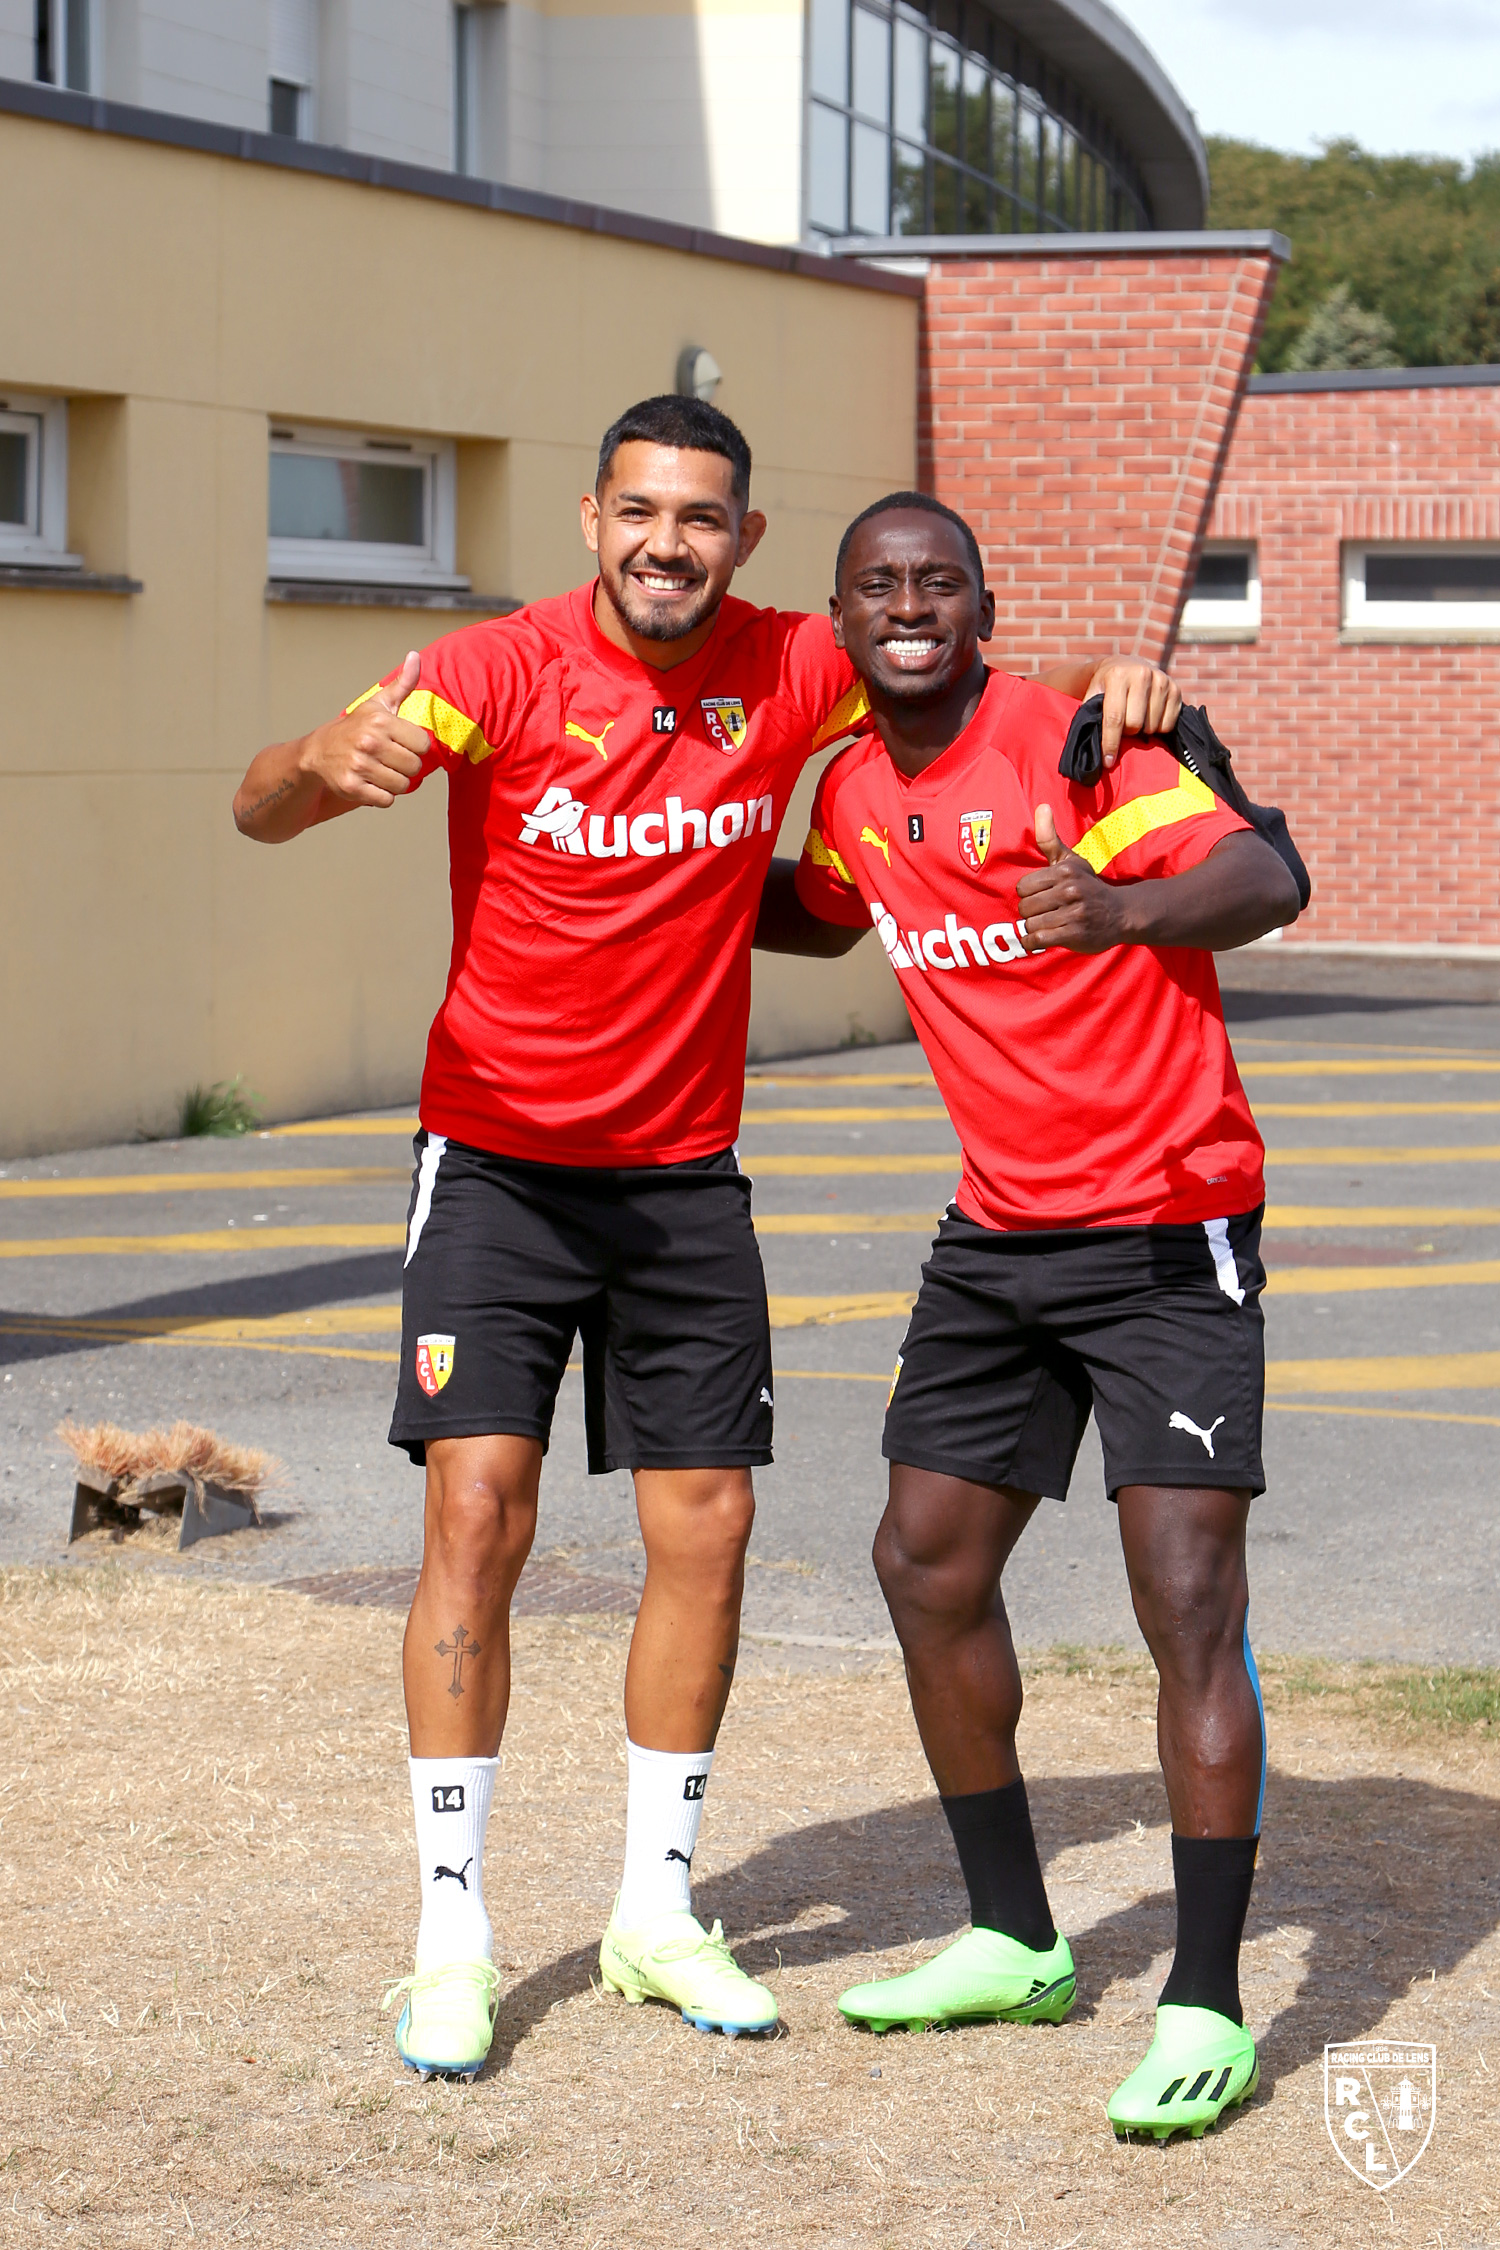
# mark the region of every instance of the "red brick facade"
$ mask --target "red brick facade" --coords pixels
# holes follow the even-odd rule
[[[918,456],[923,486],[964,514],[980,539],[999,606],[995,653],[1031,667],[1073,649],[1103,646],[1160,656],[1169,646],[1261,330],[1277,266],[1273,250],[1216,245],[1210,236],[1202,249],[1107,253],[1049,245],[1046,254],[937,256],[929,269],[923,324]]]
[[[1500,386],[1253,392],[1246,398],[1222,477],[1209,535],[1259,543],[1262,615],[1258,639],[1245,645],[1180,644],[1172,667],[1186,697],[1206,704],[1252,795],[1284,804],[1314,877],[1314,903],[1293,934],[1298,938],[1458,945],[1500,942],[1500,643],[1347,642],[1341,637],[1341,542],[1360,539],[1500,541]]]

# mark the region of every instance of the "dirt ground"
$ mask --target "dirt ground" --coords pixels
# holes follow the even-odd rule
[[[1500,1977],[1500,1742],[1483,1716],[1421,1721],[1381,1677],[1266,1665],[1273,1762],[1243,1986],[1265,2073],[1254,2103],[1202,2143],[1117,2147],[1102,2104],[1142,2050],[1173,1935],[1168,1834],[1154,1753],[1152,1674],[1136,1658],[1059,1656],[1032,1668],[1023,1748],[1054,1906],[1079,1958],[1080,2002],[1067,2026],[873,2038],[843,2026],[834,1999],[847,1982],[917,1960],[964,1919],[955,1866],[894,1665],[788,1673],[765,1651],[748,1660],[724,1732],[696,1868],[698,1903],[780,1995],[783,2035],[731,2044],[599,1991],[594,1958],[621,1852],[624,1769],[619,1701],[627,1621],[521,1619],[517,1690],[487,1851],[487,1891],[508,1982],[490,2066],[472,2088],[420,2083],[396,2066],[380,1990],[407,1969],[416,1913],[395,1616],[266,1588],[198,1583],[171,1567],[91,1566],[0,1575],[0,1690],[9,1723],[0,1794],[0,2240],[52,2235],[119,2250],[180,2240],[301,2244],[781,2245],[1071,2250],[1205,2243],[1237,2250],[1392,2241],[1463,2250],[1500,2243],[1500,2193],[1491,2177],[1500,2043],[1491,1976]],[[1343,2169],[1324,2130],[1322,2047],[1375,2035],[1437,2042],[1440,2090],[1433,2144],[1410,2177],[1379,2197]]]

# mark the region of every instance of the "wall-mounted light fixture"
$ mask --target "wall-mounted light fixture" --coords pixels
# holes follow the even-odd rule
[[[704,347],[688,344],[679,352],[676,369],[675,388],[678,395],[693,397],[711,403],[722,378],[722,371],[712,354]]]

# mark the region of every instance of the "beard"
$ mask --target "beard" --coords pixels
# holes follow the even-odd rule
[[[706,580],[699,582],[695,599],[671,616],[661,616],[648,597],[635,597],[629,575],[621,577],[618,586],[600,573],[607,597],[631,632],[648,641],[667,643],[686,637],[712,616],[718,604]]]

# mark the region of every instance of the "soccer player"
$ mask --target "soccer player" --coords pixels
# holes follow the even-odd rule
[[[448,635],[326,725],[257,755],[234,802],[241,832],[274,843],[359,807],[388,807],[441,766],[447,773],[454,937],[448,984],[428,1042],[407,1237],[400,1372],[391,1440],[426,1469],[425,1553],[403,1651],[422,1915],[396,2046],[413,2068],[474,2073],[489,2050],[499,1987],[482,1887],[483,1847],[510,1687],[508,1606],[535,1532],[539,1479],[561,1376],[582,1332],[590,1468],[632,1470],[648,1568],[625,1677],[628,1787],[625,1871],[599,1956],[604,1981],[632,2002],[660,1997],[704,2029],[760,2031],[776,2020],[776,2001],[691,1914],[690,1866],[735,1659],[754,1466],[771,1461],[773,1395],[767,1305],[746,1180],[736,1162],[755,916],[778,825],[807,754],[842,736],[863,696],[826,620],[753,608],[728,592],[766,527],[749,505],[750,451],[736,426],[704,403],[665,396],[635,406],[607,431],[581,520],[599,575],[575,592]],[[1106,691],[1112,732],[1169,718],[1176,692],[1149,665],[1067,666],[1061,680]]]
[[[1091,1409],[1097,1418],[1136,1614],[1160,1676],[1158,1738],[1172,1820],[1178,1942],[1149,2053],[1107,2103],[1116,2131],[1198,2132],[1255,2089],[1259,2066],[1239,2001],[1238,1954],[1255,1865],[1264,1786],[1264,1716],[1247,1632],[1246,1517],[1262,1489],[1261,1146],[1225,1034],[1212,955],[1296,918],[1297,888],[1281,858],[1158,742],[1132,740],[1096,787],[1061,782],[1058,763],[1076,706],[1045,686],[986,670],[979,651],[995,616],[975,539],[960,517],[922,495],[896,494],[857,517],[840,547],[832,612],[836,635],[863,677],[875,729],[836,757],[822,776],[802,861],[772,871],[756,941],[780,950],[828,953],[826,926],[879,931],[962,1143],[962,1179],[927,1263],[886,1412],[889,1501],[875,1541],[875,1563],[903,1649],[916,1717],[969,1890],[972,1928],[915,1971],[845,1992],[845,2017],[877,2028],[981,2019],[1060,2021],[1074,2001],[1074,1961],[1048,1905],[1014,1742],[1023,1693],[1000,1587],[1003,1567],[1044,1494],[1063,1498]]]

